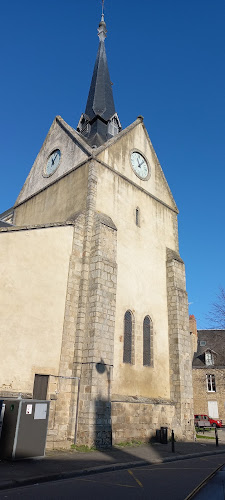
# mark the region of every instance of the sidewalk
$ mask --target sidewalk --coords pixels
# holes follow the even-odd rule
[[[9,488],[30,484],[96,473],[103,471],[134,467],[138,466],[184,459],[189,458],[220,453],[225,453],[225,444],[221,444],[217,448],[214,440],[206,440],[202,439],[195,443],[175,442],[175,453],[172,453],[171,446],[171,442],[166,445],[157,443],[121,448],[114,447],[110,450],[98,451],[94,451],[83,453],[74,450],[68,451],[51,451],[46,453],[46,457],[42,459],[34,459],[15,461],[0,461],[0,490]]]

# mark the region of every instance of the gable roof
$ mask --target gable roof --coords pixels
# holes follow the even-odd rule
[[[71,127],[58,115],[53,122],[42,146],[36,158],[25,182],[18,196],[14,206],[15,207],[28,199],[52,184],[71,171],[77,166],[88,160],[92,154],[92,149],[86,142],[83,137]],[[50,154],[57,148],[61,149],[62,157],[59,168],[50,176],[43,175],[43,169]]]
[[[143,121],[143,116],[138,116],[136,120],[105,143],[94,150],[92,154],[98,160],[100,159],[98,158],[104,150],[111,148],[118,142],[123,140],[124,136],[128,134],[137,127],[140,126],[147,140],[154,162],[156,169],[157,175],[160,180],[160,183],[164,185],[167,191],[169,202],[164,204],[174,211],[174,212],[179,213],[179,211],[175,201],[172,193],[168,184],[161,166],[153,146]],[[156,195],[155,199],[159,201],[159,197]]]
[[[194,355],[193,362],[193,368],[205,368],[209,369],[211,366],[218,367],[225,367],[225,330],[198,330],[198,344],[197,351]],[[214,364],[209,366],[205,365],[205,352],[209,350],[213,351],[214,357]],[[206,345],[200,345],[201,342],[206,342]]]

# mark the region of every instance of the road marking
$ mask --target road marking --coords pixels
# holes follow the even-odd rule
[[[201,460],[203,461],[207,461],[211,463],[212,463],[212,459],[215,457],[211,457],[207,458],[206,457],[202,457]],[[223,462],[220,464],[222,465],[225,463]]]
[[[210,467],[182,467],[177,468],[163,467],[161,469],[149,468],[142,468],[138,467],[138,470],[145,471],[155,471],[160,472],[162,470],[169,470],[177,472],[179,470],[204,470],[202,471],[209,469],[210,471],[213,467],[213,465]]]
[[[93,482],[99,484],[99,483],[102,484],[108,485],[113,486],[111,485],[124,487],[131,488],[135,488],[135,486],[124,484],[112,482],[102,481],[101,480],[97,481],[91,479],[87,479],[83,478],[79,477],[81,478],[76,478],[77,480],[82,481],[89,482]]]
[[[142,483],[138,480],[130,469],[128,469],[128,472],[134,479],[141,488],[143,488],[143,487]]]

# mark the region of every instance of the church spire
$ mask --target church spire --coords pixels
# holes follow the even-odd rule
[[[112,84],[110,78],[107,61],[105,47],[105,40],[107,31],[104,16],[104,0],[102,3],[102,14],[98,29],[99,45],[87,102],[85,112],[81,117],[78,126],[78,131],[85,136],[90,145],[98,147],[121,130],[119,119],[115,111],[115,108],[112,89]]]

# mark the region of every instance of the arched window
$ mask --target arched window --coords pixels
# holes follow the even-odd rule
[[[151,355],[152,347],[151,349],[152,339],[152,324],[151,320],[149,316],[145,316],[143,323],[143,365],[146,366],[150,366],[152,363]]]
[[[123,362],[126,363],[132,363],[132,346],[133,342],[132,327],[132,315],[130,311],[126,311],[125,315],[124,316],[124,341],[123,358]]]

